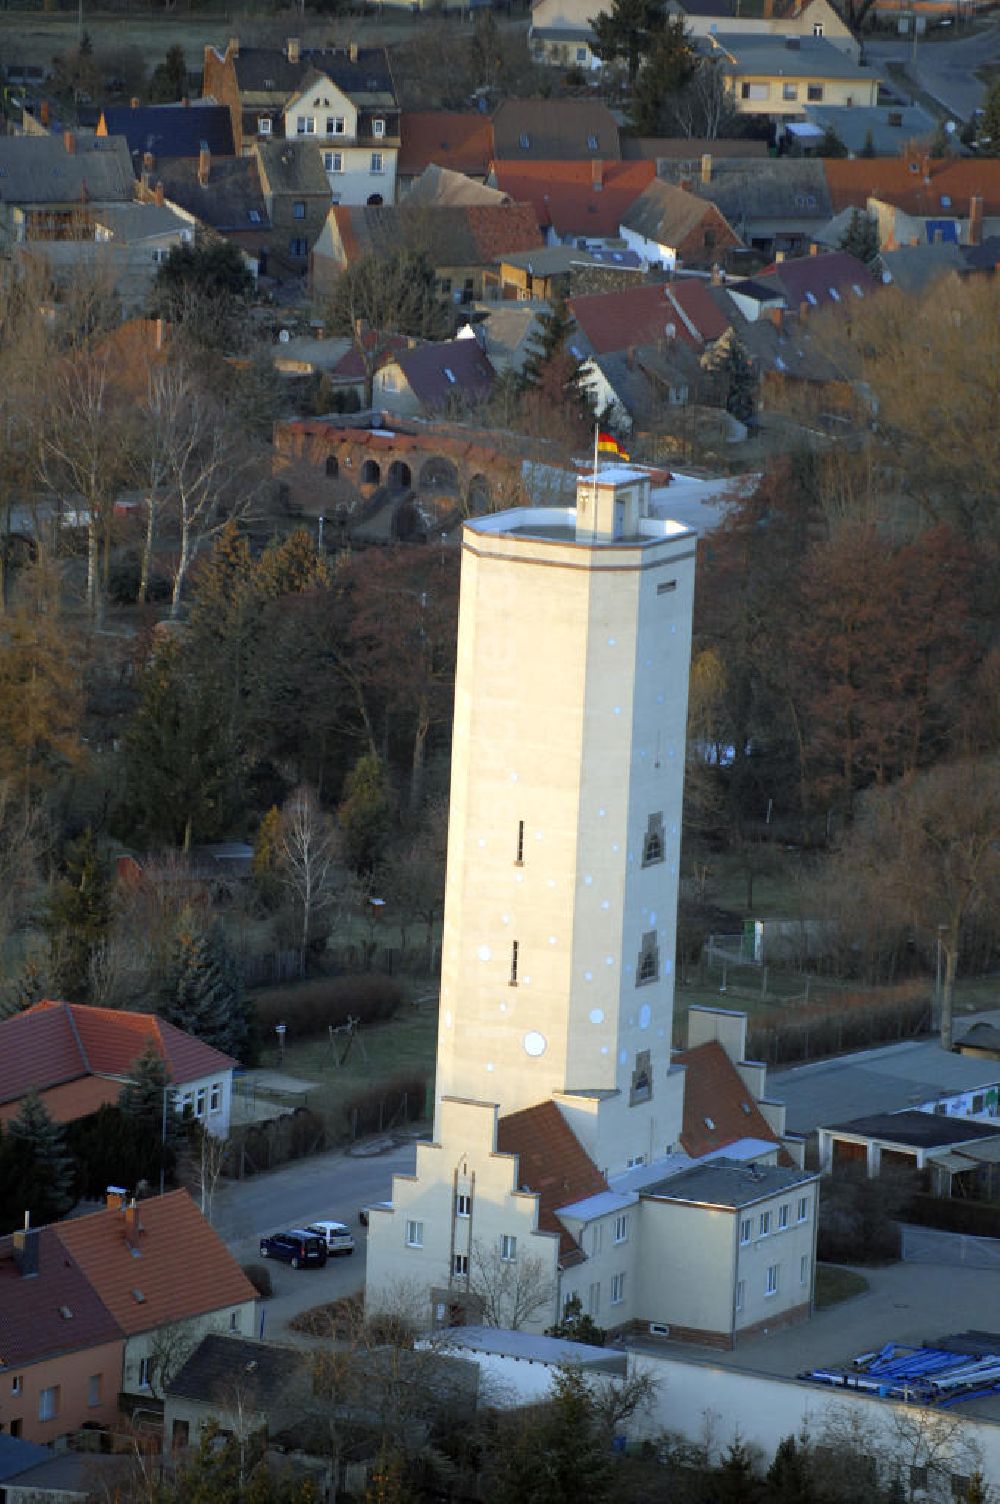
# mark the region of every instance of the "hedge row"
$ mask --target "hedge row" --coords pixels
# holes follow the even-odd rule
[[[404,999],[403,989],[393,977],[377,974],[329,978],[263,990],[253,995],[257,1026],[262,1038],[273,1042],[275,1025],[286,1024],[288,1042],[325,1034],[329,1026],[337,1027],[346,1023],[349,1017],[356,1017],[362,1027],[386,1021],[394,1016]]]
[[[819,1058],[843,1052],[913,1037],[927,1032],[931,1024],[931,1012],[924,985],[908,985],[893,990],[894,996],[882,999],[876,995],[846,995],[827,1007],[802,1009],[801,1015],[750,1028],[748,1040],[748,1057],[774,1065]]]

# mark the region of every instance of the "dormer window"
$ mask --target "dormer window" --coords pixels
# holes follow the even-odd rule
[[[593,151],[598,150],[599,144],[599,140],[597,134],[592,133],[587,136],[587,144],[588,150]]]
[[[380,137],[385,135],[385,120],[382,118],[375,118],[372,122],[373,136]]]
[[[525,132],[521,132],[519,138],[519,145],[522,150],[528,150],[530,147],[530,136]]]

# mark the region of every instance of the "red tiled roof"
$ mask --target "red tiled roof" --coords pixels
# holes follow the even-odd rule
[[[495,261],[501,255],[539,248],[542,242],[531,205],[514,203],[509,205],[471,205],[464,208],[471,236],[483,264]]]
[[[129,1335],[255,1299],[255,1292],[241,1268],[183,1189],[137,1203],[139,1230],[130,1230],[125,1211],[111,1208],[58,1224],[52,1229],[62,1245],[76,1262],[124,1332]]]
[[[970,198],[977,195],[983,197],[983,215],[1000,215],[1000,158],[926,159],[912,155],[892,158],[824,159],[823,165],[834,212],[851,207],[864,208],[869,197],[881,199],[913,215],[968,217]],[[950,199],[950,205],[942,205],[942,197]]]
[[[673,325],[675,337],[695,349],[721,336],[728,324],[704,285],[678,282],[670,284],[649,284],[616,292],[572,297],[568,305],[579,327],[599,355],[655,344],[666,336],[667,325]]]
[[[96,1076],[86,1076],[73,1081],[60,1084],[39,1093],[43,1105],[51,1118],[58,1123],[68,1123],[89,1115],[108,1103],[116,1103],[121,1090],[121,1083]],[[0,1122],[6,1123],[17,1116],[21,1107],[22,1098],[17,1098],[0,1105]]]
[[[0,1022],[0,1059],[6,1054],[6,1031],[10,1024],[31,1020],[33,1027],[41,1027],[39,1021],[60,1012],[70,1017],[72,1029],[79,1044],[80,1073],[125,1077],[147,1044],[152,1042],[169,1066],[172,1082],[177,1085],[230,1068],[236,1063],[232,1058],[152,1014],[137,1013],[55,1001],[43,1001],[10,1020]],[[56,1084],[45,1069],[43,1075],[33,1081],[21,1073],[20,1096],[33,1085],[40,1087]]]
[[[768,1123],[721,1045],[714,1040],[675,1055],[673,1063],[686,1067],[683,1120],[681,1142],[685,1152],[694,1159],[743,1139],[752,1138],[780,1144],[780,1139]]]
[[[87,1073],[87,1066],[82,1056],[69,1013],[52,1004],[41,1004],[0,1022],[0,1102],[19,1099],[33,1086],[39,1089],[78,1079]]]
[[[501,1118],[498,1124],[497,1147],[500,1152],[518,1155],[518,1186],[538,1194],[538,1229],[560,1235],[560,1260],[579,1255],[578,1245],[556,1216],[557,1209],[609,1189],[605,1178],[590,1159],[553,1101],[549,1100],[535,1106]]]
[[[531,204],[540,227],[544,230],[550,226],[560,235],[617,236],[624,212],[655,176],[655,161],[608,161],[601,164],[600,187],[595,187],[594,164],[587,161],[495,161],[493,169],[498,187],[516,202]]]
[[[493,133],[491,120],[479,112],[459,112],[439,111],[419,112],[403,111],[401,118],[401,144],[397,164],[397,175],[403,177],[416,176],[431,163],[473,176],[485,177],[493,151]]]
[[[31,1363],[72,1351],[79,1351],[123,1339],[122,1330],[72,1257],[68,1257],[53,1226],[37,1230],[38,1267],[35,1276],[22,1276],[13,1258],[13,1240],[8,1237],[0,1239],[0,1369]]]

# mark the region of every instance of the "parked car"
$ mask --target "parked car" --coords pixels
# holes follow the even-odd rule
[[[289,1263],[296,1269],[313,1265],[325,1265],[328,1256],[326,1240],[313,1230],[297,1228],[260,1238],[260,1255],[264,1258],[272,1258]]]
[[[346,1225],[338,1221],[319,1220],[310,1224],[306,1230],[309,1234],[315,1234],[323,1238],[329,1255],[353,1254],[355,1247],[354,1237]]]

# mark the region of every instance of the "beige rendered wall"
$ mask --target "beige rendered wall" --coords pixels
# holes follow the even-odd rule
[[[536,1265],[534,1280],[548,1297],[532,1318],[521,1323],[525,1330],[541,1331],[553,1322],[558,1308],[557,1236],[535,1232],[537,1197],[516,1190],[516,1157],[495,1152],[497,1108],[491,1103],[446,1099],[438,1104],[439,1141],[418,1144],[415,1176],[394,1176],[391,1211],[371,1210],[368,1233],[366,1299],[369,1309],[402,1309],[421,1322],[439,1323],[447,1319],[447,1310],[428,1309],[429,1291],[451,1291],[458,1300],[477,1285],[477,1256],[489,1265],[502,1235],[514,1236],[522,1274],[529,1259]],[[454,1254],[469,1256],[470,1278],[452,1275]],[[471,1217],[456,1216],[455,1191],[471,1196]],[[420,1223],[421,1247],[407,1243],[407,1223]]]
[[[751,1242],[739,1246],[736,1279],[746,1282],[743,1308],[736,1318],[736,1331],[767,1323],[798,1307],[811,1304],[815,1279],[815,1256],[817,1181],[793,1188],[785,1194],[739,1212],[737,1218],[752,1220]],[[772,1264],[778,1267],[778,1289],[775,1295],[766,1295],[767,1270]],[[770,1212],[770,1234],[760,1236],[760,1214]],[[797,1210],[799,1199],[807,1200],[807,1215],[804,1221],[798,1221]],[[788,1227],[780,1229],[780,1210],[783,1205],[788,1207]],[[803,1258],[807,1261],[804,1282],[800,1265]]]
[[[645,1321],[725,1333],[732,1330],[733,1274],[737,1231],[732,1211],[645,1199],[640,1202],[640,1252],[638,1314]]]
[[[467,524],[461,594],[437,1092],[499,1101],[502,1114],[535,1104],[559,1092],[630,1091],[637,1052],[649,1050],[653,1063],[653,1143],[677,1139],[679,1098],[665,1089],[672,1017],[677,875],[693,575],[693,540],[684,534],[642,550],[619,544],[580,545],[477,532]],[[658,981],[637,987],[636,973],[643,934],[657,935],[661,967]],[[649,817],[662,816],[667,859],[643,869],[642,844]],[[599,1165],[622,1168],[634,1145],[623,1141],[598,1148]],[[635,1151],[649,1153],[649,1111],[635,1115]],[[519,944],[517,986],[510,986],[512,942]],[[516,861],[519,821],[524,821],[522,864]]]

